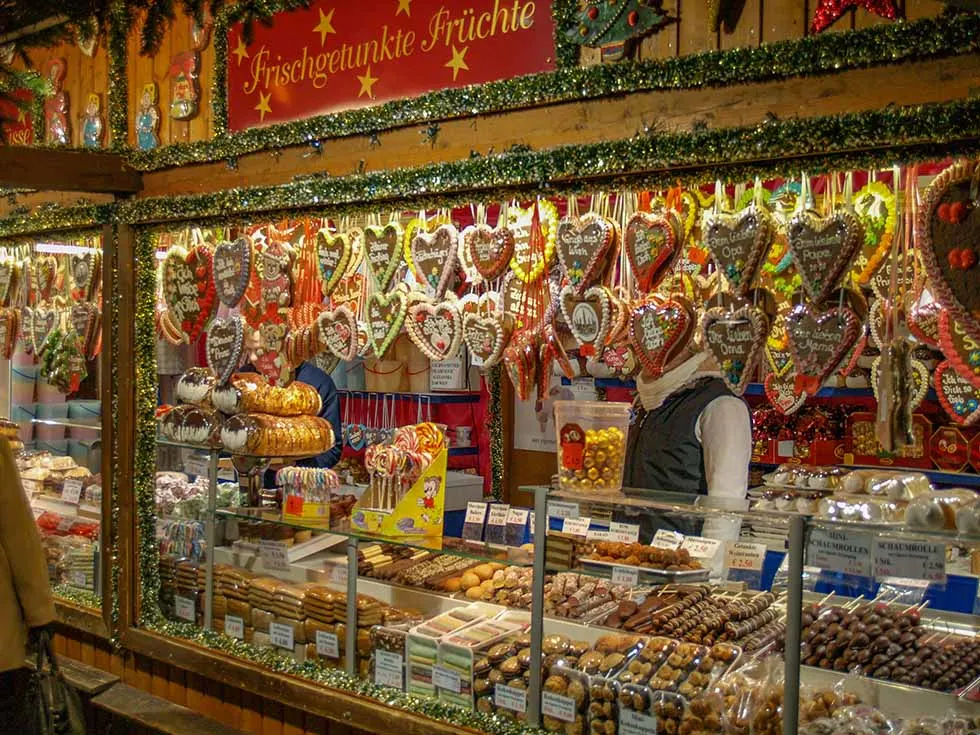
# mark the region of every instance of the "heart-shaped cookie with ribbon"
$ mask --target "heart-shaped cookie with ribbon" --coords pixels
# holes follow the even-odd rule
[[[238,306],[248,286],[251,275],[252,263],[252,243],[247,237],[240,237],[232,242],[226,241],[218,244],[215,249],[212,262],[213,276],[217,297],[221,303],[229,308],[234,308]]]
[[[792,354],[788,349],[779,349],[771,347],[767,342],[764,349],[769,371],[779,377],[784,377],[793,367]]]
[[[939,349],[939,317],[942,312],[941,304],[930,299],[928,300],[919,299],[908,312],[907,323],[910,332],[924,345],[933,349]]]
[[[860,334],[860,320],[853,310],[846,306],[837,306],[821,311],[815,311],[810,305],[798,305],[786,318],[788,338],[797,374],[796,388],[815,395],[825,379],[836,370]]]
[[[731,311],[724,307],[716,307],[706,310],[702,322],[702,342],[720,367],[724,382],[736,395],[741,395],[750,381],[759,360],[768,330],[768,319],[761,309],[746,305]]]
[[[534,206],[524,211],[514,206],[508,209],[509,227],[514,235],[514,251],[509,266],[517,278],[526,283],[535,281],[542,277],[554,258],[558,217],[557,209],[550,201],[543,199],[537,202],[540,237],[540,242],[532,242],[532,225],[534,214]]]
[[[588,213],[581,217],[565,217],[558,224],[556,234],[556,247],[559,264],[566,278],[577,293],[581,294],[590,286],[598,284],[608,266],[616,244],[616,227],[612,221],[594,213]]]
[[[52,298],[58,270],[58,264],[54,255],[48,254],[38,254],[34,261],[33,273],[34,283],[34,303],[40,303],[48,301]],[[0,264],[0,293],[3,289],[3,279],[2,264]],[[0,294],[0,303],[4,300]]]
[[[87,359],[93,359],[98,343],[98,335],[101,328],[101,314],[99,308],[91,302],[74,303],[70,310],[69,319],[79,339],[83,351]]]
[[[814,303],[821,303],[835,289],[842,275],[847,271],[863,240],[864,232],[860,220],[850,211],[841,209],[823,218],[811,211],[802,211],[795,214],[790,220],[787,227],[788,242],[793,261],[802,279],[803,288]]]
[[[764,391],[769,403],[783,415],[791,415],[801,408],[807,399],[808,395],[806,391],[796,392],[795,375],[780,376],[770,373],[764,381]]]
[[[329,297],[345,274],[352,253],[350,240],[348,234],[344,233],[333,234],[326,230],[322,229],[316,233],[316,250],[318,267],[321,280],[321,289],[324,296]]]
[[[864,236],[861,248],[852,268],[855,280],[862,285],[867,284],[883,261],[888,261],[897,220],[896,199],[894,192],[882,181],[874,181],[867,184],[854,194],[853,200],[854,210],[864,228]]]
[[[203,246],[198,246],[189,251],[178,245],[169,249],[163,262],[163,297],[169,310],[172,324],[179,328],[186,343],[193,343],[202,332],[211,318],[216,308],[216,294],[212,271],[212,258],[209,250]]]
[[[939,323],[940,347],[947,360],[954,368],[961,377],[971,383],[975,388],[980,389],[980,343],[972,338],[959,323],[954,321],[949,311],[943,310],[939,317]]]
[[[753,203],[736,213],[712,212],[705,214],[702,227],[703,240],[718,268],[736,294],[743,295],[751,286],[756,274],[772,243],[775,231],[774,219],[766,207]]]
[[[893,268],[890,260],[886,259],[880,262],[877,268],[873,270],[868,281],[874,295],[880,299],[890,298],[889,294],[892,293],[891,278]],[[896,292],[911,293],[914,283],[914,271],[912,267],[902,268],[897,262],[894,267],[896,277],[895,282]]]
[[[927,395],[930,386],[929,371],[921,361],[914,359],[910,359],[910,375],[911,387],[908,399],[910,410],[914,411],[920,405]],[[870,373],[871,383],[876,401],[880,401],[878,393],[879,375],[881,360],[880,356],[874,359]]]
[[[34,308],[30,326],[30,334],[33,350],[35,355],[40,355],[42,347],[49,336],[59,321],[59,314],[57,309],[41,306]]]
[[[19,268],[16,261],[12,258],[0,259],[0,307],[8,306],[12,295],[16,287]]]
[[[320,341],[329,352],[341,360],[350,361],[357,357],[358,346],[357,321],[352,311],[345,304],[334,309],[322,312],[317,319],[317,325]]]
[[[18,331],[19,313],[17,309],[13,308],[0,308],[0,357],[10,360],[16,344]]]
[[[482,367],[485,371],[499,362],[507,345],[509,334],[506,321],[496,314],[482,315],[475,313],[466,313],[463,318],[463,338],[472,354],[482,361]]]
[[[393,221],[383,226],[371,225],[366,226],[363,231],[363,237],[365,256],[370,270],[380,291],[387,289],[403,260],[402,245],[402,229],[399,223]]]
[[[398,335],[406,318],[408,306],[408,300],[404,290],[399,288],[389,293],[377,292],[369,297],[367,304],[368,337],[372,348],[377,358],[382,359]]]
[[[459,233],[455,226],[448,224],[442,224],[431,234],[421,229],[417,230],[411,242],[411,256],[416,278],[425,288],[428,293],[437,299],[441,299],[455,274]]]
[[[634,375],[640,367],[634,350],[627,342],[608,345],[604,350],[601,356],[601,362],[610,371],[610,377],[628,378]]]
[[[681,251],[680,223],[673,210],[656,213],[638,212],[629,218],[624,235],[624,247],[639,289],[643,293],[653,290],[671,269]]]
[[[577,293],[574,287],[569,285],[562,289],[560,296],[560,306],[563,317],[577,343],[586,356],[599,352],[604,345],[610,324],[611,312],[611,298],[606,288],[594,286],[586,290],[584,294]]]
[[[505,273],[513,254],[515,241],[514,234],[508,226],[499,226],[493,229],[483,223],[465,228],[462,234],[463,246],[478,273],[486,280],[493,280]]]
[[[441,361],[455,357],[459,350],[463,334],[462,319],[459,309],[453,302],[445,301],[435,304],[419,301],[409,307],[405,324],[409,338],[430,360]]]
[[[980,419],[980,390],[962,377],[948,361],[944,361],[937,366],[934,375],[935,390],[940,403],[951,419],[957,424],[967,426],[972,425]]]
[[[292,266],[294,250],[288,242],[281,240],[270,240],[257,249],[257,265],[260,278],[261,296],[264,312],[267,315],[289,306],[292,300]]]
[[[101,268],[101,255],[99,251],[93,249],[89,249],[84,252],[71,254],[69,262],[69,272],[71,280],[71,293],[73,298],[79,300],[88,300],[92,298],[97,274]]]
[[[241,366],[244,348],[244,323],[242,318],[236,315],[226,319],[216,319],[210,324],[206,333],[205,353],[208,365],[214,373],[220,386],[226,384],[233,374]]]
[[[641,364],[650,377],[659,377],[668,363],[684,349],[692,337],[695,318],[693,309],[689,302],[681,297],[672,297],[665,300],[647,300],[639,304],[631,313],[629,327],[629,340]]]

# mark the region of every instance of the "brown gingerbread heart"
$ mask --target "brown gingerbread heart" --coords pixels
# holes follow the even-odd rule
[[[602,287],[591,287],[582,294],[577,293],[574,287],[569,285],[562,290],[560,298],[560,308],[565,321],[585,355],[595,354],[602,350],[611,322],[611,299],[609,293]]]
[[[80,340],[82,349],[87,357],[91,357],[94,350],[101,317],[100,311],[95,304],[88,302],[75,303],[71,308],[69,317],[73,327]]]
[[[34,308],[30,328],[30,336],[33,348],[34,354],[40,355],[41,349],[47,338],[58,322],[59,318],[59,314],[57,309],[42,306]]]
[[[402,244],[402,228],[400,224],[393,221],[383,226],[369,225],[364,228],[363,237],[365,257],[379,290],[386,290],[390,284],[395,273],[403,261]]]
[[[769,373],[764,382],[764,390],[769,403],[783,415],[792,415],[806,402],[808,395],[806,391],[797,392],[795,376],[791,374],[787,376],[778,376],[774,373]]]
[[[321,279],[321,289],[324,296],[328,298],[335,289],[346,272],[348,262],[352,256],[352,251],[350,239],[346,233],[333,234],[326,230],[322,229],[316,233],[316,249],[318,266]]]
[[[762,310],[747,304],[737,309],[731,310],[724,307],[716,307],[706,310],[702,322],[702,342],[715,359],[721,370],[723,380],[734,393],[741,395],[750,381],[759,360],[768,330],[768,320]]]
[[[681,251],[680,243],[682,226],[675,212],[671,211],[656,213],[638,212],[631,216],[627,223],[624,235],[624,245],[630,265],[640,291],[646,293],[656,288],[666,273],[670,271]]]
[[[937,366],[934,375],[934,380],[937,396],[945,411],[954,422],[960,425],[969,426],[980,420],[980,390],[962,377],[948,361],[944,361]]]
[[[241,364],[244,346],[244,323],[242,318],[236,315],[226,319],[216,319],[210,324],[206,333],[205,353],[208,365],[215,374],[219,385],[225,385]]]
[[[502,357],[507,344],[509,333],[507,322],[499,314],[493,313],[486,315],[481,315],[477,313],[465,313],[463,320],[463,338],[472,354],[482,360],[482,368],[486,370],[498,363]]]
[[[317,319],[317,327],[319,331],[320,340],[330,353],[342,360],[349,361],[355,358],[358,350],[357,327],[356,317],[347,305],[341,305],[332,310],[322,312]]]
[[[89,300],[92,296],[97,272],[100,268],[101,258],[98,251],[90,249],[82,253],[74,253],[70,256],[69,267],[69,272],[71,279],[71,290],[73,297],[82,300]]]
[[[448,224],[442,224],[431,235],[420,228],[412,239],[410,250],[416,278],[436,299],[441,299],[455,273],[459,233],[455,226]]]
[[[405,320],[408,306],[407,296],[401,288],[390,293],[376,292],[369,297],[367,305],[368,336],[373,350],[378,359],[382,359],[398,335]]]
[[[221,303],[230,308],[237,307],[250,281],[252,264],[252,248],[251,241],[245,237],[241,237],[232,242],[222,242],[218,244],[213,255],[212,268],[217,297]]]
[[[842,275],[846,272],[863,241],[863,227],[859,219],[850,211],[841,209],[823,218],[810,211],[799,212],[790,219],[787,230],[789,248],[794,263],[802,278],[802,285],[813,303],[821,303],[835,289]]]
[[[975,388],[980,389],[980,344],[967,334],[963,326],[953,320],[950,310],[943,310],[939,317],[939,343],[942,351],[947,360],[961,377],[971,383]]]
[[[559,222],[556,233],[556,247],[559,263],[563,273],[576,292],[582,294],[588,287],[598,284],[609,264],[616,239],[616,229],[612,221],[594,213],[588,213],[581,217],[566,217]]]
[[[807,382],[803,389],[815,394],[825,379],[835,371],[860,334],[860,320],[853,310],[846,306],[836,306],[819,312],[808,305],[799,305],[786,318],[787,333],[797,375],[797,388],[801,385],[800,378]]]
[[[508,270],[510,260],[513,254],[515,241],[514,234],[508,226],[499,226],[493,229],[483,223],[465,228],[462,235],[464,245],[474,266],[479,274],[486,280],[494,280]]]
[[[768,209],[753,203],[736,213],[713,212],[705,215],[703,240],[718,268],[736,294],[743,295],[749,289],[761,263],[770,249],[775,233],[774,221]]]
[[[447,301],[434,304],[424,301],[419,301],[409,307],[405,323],[407,333],[412,342],[431,360],[440,361],[455,357],[459,350],[463,334],[461,313],[455,303]]]
[[[629,328],[629,340],[641,364],[651,377],[658,377],[662,374],[664,367],[686,347],[692,336],[695,318],[693,308],[687,300],[678,295],[664,300],[647,299],[635,307],[630,317]]]

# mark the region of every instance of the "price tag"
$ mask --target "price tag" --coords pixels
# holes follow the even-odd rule
[[[777,442],[777,455],[783,457],[790,457],[794,455],[795,443],[793,440],[781,440]]]
[[[930,582],[945,582],[946,577],[945,554],[945,544],[906,540],[878,538],[874,540],[874,577],[880,581],[883,577],[898,577],[923,580]]]
[[[284,542],[264,540],[260,542],[260,555],[263,565],[267,571],[282,571],[287,572],[291,569],[288,557],[288,548]]]
[[[568,517],[563,520],[562,532],[567,534],[584,537],[587,537],[588,532],[591,521],[589,517]]]
[[[656,716],[638,712],[624,708],[620,712],[619,735],[646,735],[657,732],[656,725]]]
[[[542,691],[541,708],[542,714],[547,715],[566,722],[575,722],[576,718],[576,711],[575,700],[572,698],[556,694],[552,692]]]
[[[640,526],[627,523],[611,522],[609,532],[609,540],[621,543],[638,543]]]
[[[679,548],[684,539],[683,535],[677,532],[661,529],[657,530],[650,545],[655,548],[674,550]]]
[[[532,510],[529,514],[529,534],[532,541],[534,537],[535,531],[535,514]]]
[[[69,573],[69,583],[74,586],[83,588],[87,587],[87,576],[84,572],[77,571]]]
[[[599,528],[594,529],[590,528],[587,532],[586,539],[592,541],[606,541],[610,540],[610,533],[608,530],[598,529]]]
[[[932,582],[926,580],[905,578],[893,577],[883,577],[877,580],[883,585],[888,585],[905,588],[918,591],[924,594]]]
[[[375,650],[375,684],[385,686],[392,687],[401,690],[403,689],[403,656],[397,653],[381,650]]]
[[[78,479],[72,478],[64,480],[61,497],[63,501],[71,504],[78,505],[79,503],[82,491],[82,481]]]
[[[767,548],[764,544],[728,541],[726,545],[725,554],[725,564],[728,569],[755,571],[762,571]]]
[[[489,504],[489,511],[486,529],[486,541],[489,543],[500,544],[504,544],[506,540],[506,527],[507,519],[510,509],[508,504],[496,504]]]
[[[480,524],[482,526],[485,520],[488,508],[488,503],[478,502],[467,502],[467,510],[464,522]]]
[[[700,537],[689,536],[684,538],[680,548],[688,551],[693,558],[702,559],[713,559],[722,545],[722,541]]]
[[[245,636],[245,630],[244,621],[241,617],[230,615],[226,615],[224,619],[224,631],[227,636],[240,640],[244,640]]]
[[[340,659],[339,644],[338,635],[318,630],[316,633],[316,651],[319,656],[335,659]]]
[[[518,525],[522,526],[526,525],[530,515],[530,511],[519,508],[511,508],[507,518],[507,524]]]
[[[62,517],[58,524],[57,529],[60,532],[66,533],[70,531],[74,524],[76,519],[73,517]]]
[[[186,473],[197,476],[208,476],[210,469],[210,459],[209,455],[193,454],[184,459],[183,466]]]
[[[611,580],[613,584],[634,587],[638,585],[638,577],[639,571],[636,567],[620,566],[613,566],[611,573]]]
[[[432,671],[432,681],[434,686],[458,694],[461,690],[461,678],[459,673],[455,671],[439,665],[434,665]]]
[[[560,518],[576,518],[579,514],[579,506],[577,503],[554,501],[549,501],[547,505],[549,517]]]
[[[234,469],[219,469],[217,475],[218,482],[238,483],[239,481],[237,473]]]
[[[496,683],[494,691],[494,701],[497,707],[508,710],[522,713],[526,712],[527,701],[526,696],[527,692],[525,690]]]
[[[175,598],[175,613],[178,618],[192,623],[196,622],[195,600],[178,595]]]
[[[872,538],[869,533],[849,530],[824,528],[819,526],[812,529],[807,544],[807,559],[812,565],[821,569],[836,571],[859,576],[870,577],[872,572]]]
[[[342,586],[346,586],[348,581],[348,570],[347,566],[339,564],[333,564],[330,569],[329,580],[331,584]]]
[[[285,509],[286,513],[290,515],[299,516],[303,516],[304,498],[300,495],[291,495],[286,496]]]
[[[281,648],[291,651],[294,651],[294,631],[292,626],[278,623],[270,623],[269,628],[269,635],[272,645]]]

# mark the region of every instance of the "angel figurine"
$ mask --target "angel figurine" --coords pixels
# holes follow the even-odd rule
[[[136,135],[138,148],[142,150],[152,150],[159,146],[158,128],[160,120],[160,116],[157,107],[157,91],[156,84],[152,82],[144,85],[136,117]]]
[[[89,93],[83,117],[82,128],[82,139],[83,147],[88,148],[98,148],[102,147],[103,130],[104,128],[101,112],[101,107],[99,95],[95,93]]]
[[[69,103],[67,93],[62,89],[66,70],[66,61],[62,58],[52,58],[45,65],[45,75],[50,81],[54,92],[44,103],[44,110],[46,126],[46,143],[54,145],[68,145],[70,140],[70,132],[68,112]]]

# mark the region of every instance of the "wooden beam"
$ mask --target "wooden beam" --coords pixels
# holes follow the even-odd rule
[[[142,190],[142,175],[127,165],[122,156],[112,153],[34,148],[15,146],[0,146],[0,187],[24,189],[114,193],[133,193]]]

